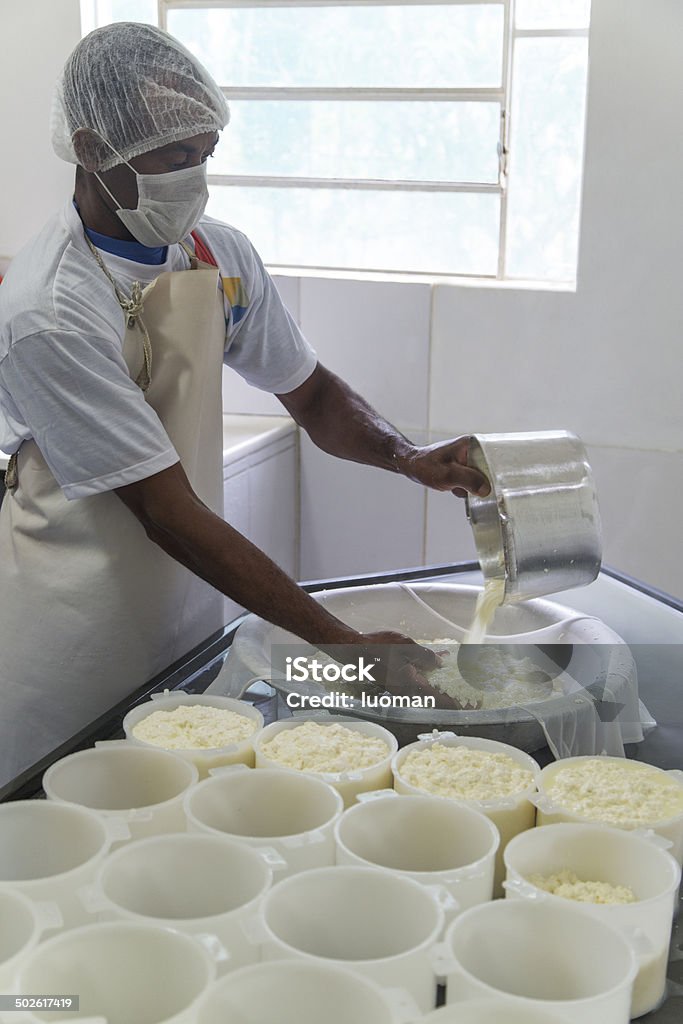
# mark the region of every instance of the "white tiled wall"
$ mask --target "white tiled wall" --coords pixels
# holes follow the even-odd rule
[[[306,279],[301,282],[300,323],[305,334],[316,349],[320,360],[356,388],[384,417],[407,433],[428,429],[430,289],[427,285],[406,285],[390,283]]]
[[[24,0],[17,2],[2,0],[0,8],[0,111],[5,157],[0,164],[0,274],[7,259],[12,257],[64,203],[73,188],[74,167],[58,158],[52,150],[48,128],[55,81],[67,57],[80,38],[80,0]]]
[[[291,575],[296,575],[298,564],[298,538],[296,534],[298,506],[298,484],[297,480],[298,446],[294,442],[281,445],[281,450],[254,464],[250,472],[250,539]]]
[[[426,436],[428,409],[430,290],[428,286],[367,282],[308,279],[301,284],[301,327],[318,352],[319,359],[358,390],[382,415],[416,441]],[[313,578],[356,573],[422,564],[425,517],[424,489],[390,473],[334,459],[322,453],[306,440],[301,447],[301,577]]]
[[[449,563],[467,561],[478,561],[469,522],[465,513],[465,501],[449,493],[441,493],[430,491],[427,496],[425,555],[424,560],[426,564]]]
[[[580,406],[576,408],[572,393],[564,386],[572,365],[571,350],[567,348],[562,332],[573,320],[577,304],[576,294],[512,289],[477,289],[437,285],[434,291],[432,330],[432,364],[430,397],[431,429],[442,434],[550,429],[555,428],[579,429]]]
[[[224,456],[224,517],[232,526],[268,555],[289,574],[296,577],[298,566],[298,449],[295,432],[270,443],[264,443],[248,456],[238,459],[232,453]],[[242,612],[242,608],[226,596],[225,601],[225,617],[228,622]]]
[[[424,492],[422,488],[388,472],[334,459],[317,449],[306,437],[301,443],[301,532],[300,575],[302,579],[322,578],[423,564]]]
[[[645,580],[674,595],[683,596],[683,542],[681,538],[680,511],[683,507],[683,458],[682,454],[589,446],[589,457],[595,477],[603,527],[605,562],[639,579]]]

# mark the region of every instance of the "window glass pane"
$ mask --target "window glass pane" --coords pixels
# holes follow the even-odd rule
[[[589,24],[591,0],[516,0],[515,13],[515,27],[529,29],[556,28],[587,28]]]
[[[506,263],[506,276],[556,280],[573,280],[576,276],[583,150],[588,42],[582,38],[528,39],[517,40],[514,57],[515,78],[512,109]]]
[[[202,10],[170,9],[167,28],[204,62],[221,86],[389,87],[461,87],[500,86],[502,71],[503,11],[502,5],[446,6],[372,6],[343,5],[339,7],[238,8]]]
[[[496,274],[499,221],[499,199],[498,195],[322,189],[212,187],[208,213],[245,231],[265,261],[273,264],[356,269],[490,275]]]
[[[158,9],[157,0],[95,0],[97,25],[102,26],[110,23],[123,21],[144,22],[157,25]]]
[[[323,101],[232,101],[230,121],[210,166],[211,173],[313,177],[496,182],[498,173],[497,141],[499,137],[500,105],[491,103]]]

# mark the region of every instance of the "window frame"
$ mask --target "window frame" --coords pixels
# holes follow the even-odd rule
[[[410,6],[500,6],[503,10],[503,47],[500,86],[484,88],[404,88],[278,87],[269,86],[235,87],[220,85],[226,100],[312,100],[377,101],[486,102],[499,104],[498,181],[492,182],[431,181],[357,178],[321,178],[292,176],[208,174],[208,185],[313,189],[317,188],[392,191],[442,192],[499,195],[498,253],[496,274],[468,274],[456,270],[448,274],[375,268],[371,270],[361,268],[267,263],[275,271],[343,274],[384,275],[391,279],[414,277],[418,279],[451,278],[467,278],[499,283],[527,283],[528,279],[509,277],[506,272],[508,205],[508,178],[510,146],[514,139],[511,117],[515,45],[519,38],[588,38],[589,28],[517,28],[515,22],[515,0],[157,0],[157,25],[167,31],[169,11],[182,9],[287,8]],[[561,280],[541,283],[562,288],[576,282]]]

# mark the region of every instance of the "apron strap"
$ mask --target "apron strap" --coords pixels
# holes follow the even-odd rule
[[[145,393],[151,384],[152,366],[152,348],[147,329],[141,315],[144,310],[143,294],[140,282],[134,281],[132,286],[131,297],[127,300],[104,263],[97,249],[93,244],[88,235],[84,231],[84,238],[98,265],[112,285],[118,302],[124,314],[127,328],[132,329],[138,323],[142,337],[143,353],[143,366],[135,382],[138,387]]]
[[[192,231],[191,236],[194,242],[196,256],[204,262],[214,267],[218,267],[218,265],[213,254],[206,244],[201,240],[196,231]]]
[[[13,491],[16,487],[18,483],[17,466],[17,451],[10,456],[5,474],[5,488],[8,490]]]

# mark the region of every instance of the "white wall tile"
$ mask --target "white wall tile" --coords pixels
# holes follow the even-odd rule
[[[296,322],[300,324],[300,280],[298,277],[273,274],[272,279],[284,304]]]
[[[250,529],[250,502],[249,469],[234,473],[228,468],[225,473],[223,485],[224,503],[224,519],[235,529],[244,535],[249,537]]]
[[[314,579],[419,565],[423,563],[424,492],[421,487],[388,472],[334,459],[319,450],[306,438],[301,438],[301,527],[300,570],[302,579]]]
[[[571,347],[564,336],[577,306],[576,294],[497,289],[477,289],[437,285],[434,295],[432,327],[432,353],[430,399],[431,429],[446,434],[553,429],[577,429],[579,417],[585,413],[583,405],[575,400],[567,378],[586,375],[585,366],[572,367]]]
[[[12,258],[73,193],[75,167],[57,158],[50,143],[49,122],[55,82],[69,54],[80,40],[80,0],[23,0],[19,4],[7,1],[0,4],[2,59],[0,63],[0,121],[4,137],[10,141],[14,159],[4,159],[0,168],[0,194],[2,198],[2,216],[0,220],[0,256]]]
[[[224,518],[231,526],[245,536],[249,536],[249,475],[248,471],[232,473],[228,470],[227,478],[224,478],[223,490],[224,496]],[[242,607],[230,598],[224,597],[224,611],[225,621],[229,622],[243,611]]]
[[[258,390],[248,384],[232,369],[224,366],[223,371],[222,391],[223,399],[223,412],[228,413],[259,415],[284,415],[285,411],[283,406],[272,394]]]
[[[298,570],[298,452],[296,443],[254,465],[249,472],[249,539],[266,553],[288,574],[296,577]]]
[[[263,551],[289,574],[296,578],[298,567],[298,454],[296,442],[293,438],[289,447],[281,445],[275,452],[268,446],[262,458],[251,457],[247,468],[235,472],[233,466],[224,467],[224,519]],[[226,622],[240,614],[242,607],[225,597]]]
[[[683,544],[681,540],[681,509],[683,505],[683,455],[589,446],[589,459],[594,473],[602,520],[604,544],[603,558],[605,563],[678,597],[683,597]]]
[[[430,289],[428,285],[330,280],[305,278],[301,282],[301,325],[304,333],[324,364],[345,379],[387,419],[408,434],[427,428],[430,301]]]
[[[465,501],[449,493],[438,492],[429,490],[427,496],[425,564],[437,564],[470,561],[478,561],[471,529],[465,513]]]

